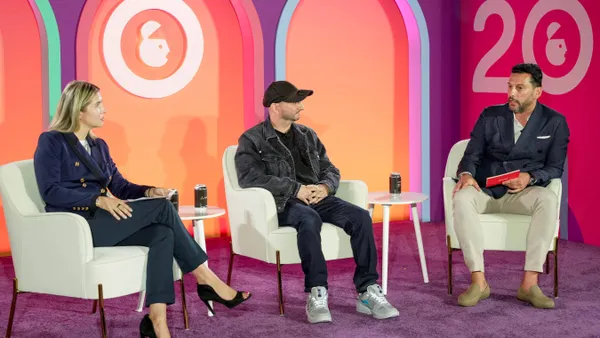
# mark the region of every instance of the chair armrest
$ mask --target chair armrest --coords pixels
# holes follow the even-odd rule
[[[93,259],[93,245],[91,232],[87,221],[82,216],[66,212],[54,212],[50,213],[41,213],[25,215],[20,219],[20,235],[19,242],[13,249],[13,255],[16,276],[20,279],[19,283],[25,291],[32,285],[38,286],[45,281],[54,280],[54,276],[58,276],[62,279],[71,281],[83,278],[86,263]]]
[[[453,223],[453,207],[452,192],[456,185],[456,183],[453,178],[449,177],[443,177],[443,197],[445,217],[446,230],[446,234],[455,237]]]
[[[348,202],[358,206],[366,210],[368,199],[368,188],[365,182],[358,180],[341,180],[337,191],[335,196]]]
[[[260,233],[266,235],[270,232],[278,229],[278,225],[277,210],[273,196],[268,190],[261,188],[247,188],[243,189],[236,189],[227,193],[227,203],[230,226],[232,237],[239,227],[246,227],[250,226]]]
[[[73,213],[65,212],[52,212],[24,216],[22,225],[23,243],[27,245],[22,248],[22,252],[29,251],[31,255],[39,255],[37,263],[41,259],[46,261],[50,264],[54,264],[59,261],[62,264],[79,264],[86,263],[93,259],[93,244],[91,232],[88,222],[81,216]]]
[[[275,231],[279,228],[277,212],[275,201],[272,195],[268,190],[261,188],[246,188],[244,189],[235,189],[227,190],[227,200],[228,214],[233,251],[238,254],[265,261],[267,260],[269,247],[268,242],[269,233]]]
[[[553,179],[551,179],[549,183],[546,187],[547,188],[554,192],[557,196],[560,204],[560,201],[562,193],[562,183],[561,179],[557,178]]]
[[[550,182],[546,188],[549,189],[555,193],[557,197],[557,223],[555,232],[555,236],[559,236],[560,224],[561,207],[562,191],[562,182],[560,178],[554,178],[556,179],[551,179]]]

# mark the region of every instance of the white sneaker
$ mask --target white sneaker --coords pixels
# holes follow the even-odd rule
[[[387,301],[380,286],[376,284],[368,286],[367,290],[358,296],[357,303],[357,311],[360,313],[370,315],[377,319],[385,319],[399,316],[399,311]]]
[[[312,288],[307,300],[306,309],[307,318],[310,323],[319,323],[330,322],[332,321],[331,314],[328,308],[328,297],[327,288],[320,286]]]

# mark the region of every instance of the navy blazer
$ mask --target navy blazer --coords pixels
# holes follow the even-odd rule
[[[63,133],[56,131],[47,131],[40,135],[34,157],[34,166],[37,183],[41,195],[46,204],[45,211],[52,212],[62,211],[77,213],[86,218],[92,218],[96,210],[95,200],[100,196],[106,196],[108,191],[117,198],[126,199],[143,197],[145,192],[150,186],[137,185],[129,182],[121,175],[111,157],[106,142],[99,138],[86,137],[91,149],[91,155],[89,155],[74,133]]]
[[[565,117],[554,110],[538,102],[516,144],[514,140],[514,113],[510,111],[507,104],[488,107],[482,112],[471,133],[471,137],[457,171],[457,175],[465,171],[471,173],[484,192],[496,198],[500,198],[507,192],[508,188],[502,185],[484,189],[486,178],[517,170],[529,173],[536,181],[535,185],[546,186],[552,178],[561,178],[566,157],[570,133]]]

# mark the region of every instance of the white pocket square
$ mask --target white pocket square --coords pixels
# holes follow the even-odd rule
[[[548,139],[552,136],[549,135],[545,135],[547,136],[537,136],[537,139]]]

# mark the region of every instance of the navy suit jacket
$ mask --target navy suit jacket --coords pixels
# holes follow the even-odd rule
[[[37,183],[41,195],[46,204],[45,211],[52,212],[63,211],[77,213],[86,218],[92,218],[96,210],[95,201],[100,196],[106,196],[108,191],[119,199],[126,199],[143,197],[145,192],[151,186],[143,186],[130,183],[121,175],[111,157],[106,142],[99,138],[86,137],[92,151],[90,156],[73,133],[63,133],[56,131],[48,131],[40,135],[34,157],[34,166]]]
[[[552,178],[561,178],[566,157],[570,133],[565,117],[554,110],[538,102],[516,144],[514,140],[514,113],[510,111],[507,104],[488,107],[482,112],[471,133],[471,137],[457,171],[457,175],[465,171],[471,173],[482,189],[484,191],[495,198],[499,198],[506,194],[508,187],[501,185],[485,189],[486,178],[517,170],[528,173],[537,181],[535,185],[546,186]]]

